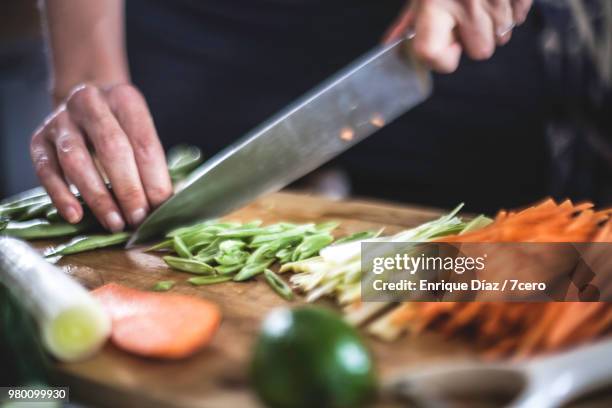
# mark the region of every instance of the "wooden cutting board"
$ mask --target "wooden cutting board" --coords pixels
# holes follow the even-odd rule
[[[140,249],[128,250],[113,249],[95,251],[66,257],[57,264],[91,290],[110,281],[141,289],[150,289],[157,281],[170,279],[178,281],[173,291],[206,298],[220,305],[223,315],[223,322],[211,345],[193,357],[180,361],[170,362],[145,359],[127,354],[109,345],[91,360],[74,364],[58,364],[56,368],[57,382],[70,387],[71,398],[98,406],[118,406],[243,407],[260,406],[248,386],[247,373],[251,347],[263,318],[272,308],[289,305],[280,298],[261,280],[239,283],[231,282],[212,286],[194,287],[186,282],[190,275],[170,270],[158,255],[145,253]],[[332,201],[298,194],[278,193],[263,198],[225,218],[242,221],[260,219],[267,223],[282,221],[305,222],[340,221],[339,236],[362,230],[385,227],[385,234],[414,226],[439,216],[439,212],[420,208],[354,201]],[[443,360],[473,358],[474,354],[466,344],[455,343],[432,335],[415,338],[407,337],[393,343],[385,343],[369,338],[367,340],[374,354],[381,375],[385,377],[399,370]],[[291,305],[301,304],[303,300],[295,300]]]

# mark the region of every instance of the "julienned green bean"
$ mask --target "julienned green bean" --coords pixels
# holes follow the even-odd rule
[[[273,263],[273,259],[269,260],[256,263],[246,264],[233,278],[234,281],[243,281],[251,278],[261,273],[269,266]]]
[[[306,236],[302,241],[295,249],[292,255],[292,261],[296,261],[305,259],[315,255],[323,248],[327,246],[333,242],[333,237],[328,233],[322,233],[313,235]]]
[[[208,264],[195,259],[186,259],[178,257],[170,256],[166,256],[162,258],[168,265],[175,269],[190,273],[196,274],[200,274],[205,275],[214,273],[214,268]]]
[[[285,299],[291,301],[294,297],[293,291],[286,282],[275,273],[269,269],[264,269],[264,276],[266,281],[272,288],[275,292]]]
[[[244,264],[236,264],[232,265],[219,265],[215,267],[215,272],[220,275],[228,275],[233,274],[238,271],[244,267]]]
[[[251,242],[251,246],[255,246],[266,243],[283,239],[290,239],[294,237],[303,237],[306,233],[311,232],[316,232],[315,225],[313,224],[304,224],[291,229],[276,233],[268,234],[258,235],[253,238]]]
[[[167,154],[168,170],[173,181],[178,181],[186,177],[193,170],[204,160],[200,149],[194,146],[184,145],[179,145],[170,149]]]
[[[190,258],[193,256],[189,249],[183,240],[179,235],[177,235],[173,237],[173,247],[175,251],[180,257],[185,258]]]
[[[381,230],[377,232],[373,231],[362,231],[346,236],[335,241],[334,240],[334,245],[337,245],[345,243],[350,242],[361,240],[363,240],[375,237],[383,231]]]
[[[230,281],[244,281],[263,273],[268,284],[282,297],[289,300],[294,297],[290,287],[272,271],[267,269],[277,260],[281,265],[294,259],[301,260],[315,255],[323,248],[333,242],[331,231],[338,226],[338,222],[313,223],[307,224],[279,223],[262,227],[260,221],[241,224],[228,222],[207,221],[176,229],[167,234],[165,240],[151,248],[151,250],[167,250],[177,255],[163,258],[170,267],[185,272],[200,274],[205,276],[188,279],[193,285],[203,285]],[[355,240],[365,235],[354,235]]]
[[[2,232],[3,234],[14,237],[29,240],[51,238],[70,236],[93,229],[97,225],[94,220],[88,218],[76,224],[72,224],[65,222],[51,223],[45,219],[37,219],[21,222],[11,221]]]
[[[120,233],[101,235],[92,235],[76,237],[67,243],[58,246],[49,251],[44,255],[48,257],[59,255],[67,255],[74,254],[107,247],[117,245],[125,242],[130,238],[130,233],[126,232],[118,232]]]
[[[155,284],[152,288],[153,291],[162,292],[168,291],[172,289],[175,285],[175,281],[171,280],[166,280],[164,281],[160,281]]]
[[[226,282],[232,280],[232,276],[201,276],[197,277],[191,278],[187,280],[189,283],[197,286],[204,285],[208,285]]]
[[[48,202],[43,202],[30,205],[22,214],[15,218],[19,221],[25,221],[37,218],[44,217],[46,218],[46,213],[50,208],[54,208],[52,203]]]

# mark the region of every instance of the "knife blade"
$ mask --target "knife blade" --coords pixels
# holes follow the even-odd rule
[[[178,226],[224,215],[267,193],[277,191],[323,164],[375,132],[427,98],[431,94],[432,84],[430,73],[406,52],[409,38],[404,38],[387,45],[377,47],[361,57],[203,164],[189,176],[181,190],[153,212],[136,231],[128,243],[128,247],[151,239]]]

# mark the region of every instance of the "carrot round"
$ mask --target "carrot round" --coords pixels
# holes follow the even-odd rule
[[[92,291],[92,295],[100,301],[112,320],[112,329],[111,340],[118,347],[126,351],[142,356],[167,359],[179,359],[191,355],[209,343],[220,324],[221,316],[219,309],[215,304],[199,298],[177,294],[144,292],[114,283],[109,283]]]

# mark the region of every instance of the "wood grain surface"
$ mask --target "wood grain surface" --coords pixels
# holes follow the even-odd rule
[[[287,302],[277,296],[261,279],[238,283],[231,282],[212,286],[194,287],[186,282],[190,275],[170,270],[158,255],[145,253],[139,248],[126,251],[120,249],[100,250],[66,257],[57,264],[91,290],[110,281],[141,289],[150,289],[157,281],[169,279],[178,281],[173,291],[201,297],[217,303],[223,311],[223,322],[211,345],[191,358],[172,362],[145,359],[127,354],[109,345],[100,353],[89,360],[74,364],[58,364],[55,371],[57,383],[70,386],[71,398],[97,406],[119,406],[240,407],[258,407],[259,403],[249,389],[247,373],[251,346],[256,337],[259,325],[267,312],[276,307],[287,306]],[[266,223],[282,221],[305,222],[336,220],[342,222],[337,234],[342,235],[366,229],[385,227],[385,233],[392,233],[437,217],[439,212],[420,208],[411,208],[379,203],[351,201],[336,202],[303,195],[280,193],[265,197],[225,218],[243,221],[261,219]],[[400,370],[411,369],[442,361],[474,359],[475,355],[468,345],[443,339],[434,335],[426,335],[415,338],[407,337],[392,343],[383,343],[368,337],[367,341],[373,352],[381,375],[384,379]],[[303,303],[299,298],[290,305]],[[334,308],[332,303],[321,302]]]

